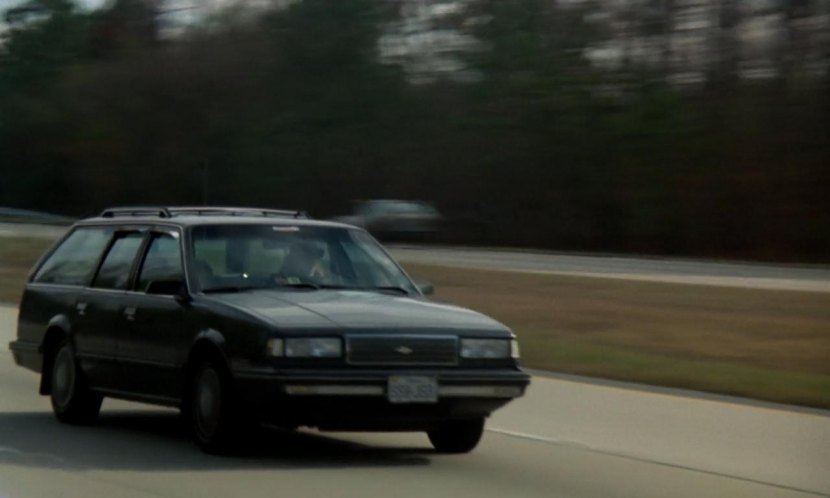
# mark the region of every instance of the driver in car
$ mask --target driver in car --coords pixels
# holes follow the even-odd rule
[[[290,248],[286,256],[278,278],[284,280],[288,283],[293,283],[306,282],[310,280],[315,281],[319,281],[327,277],[327,273],[324,267],[322,259],[325,251],[316,245],[305,241],[301,241],[293,244]]]

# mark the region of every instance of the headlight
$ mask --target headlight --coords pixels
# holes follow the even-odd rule
[[[462,358],[471,359],[497,359],[510,358],[512,353],[513,348],[511,344],[514,341],[502,339],[461,339],[461,350],[460,354]]]
[[[289,338],[285,340],[285,347],[284,352],[286,357],[308,357],[323,358],[340,357],[342,354],[342,341],[338,338]]]

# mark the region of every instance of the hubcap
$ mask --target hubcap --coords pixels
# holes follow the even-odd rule
[[[211,437],[217,429],[220,417],[221,397],[219,378],[214,370],[208,368],[203,370],[198,380],[196,388],[195,411],[197,427],[201,435],[207,437]]]
[[[70,401],[75,389],[75,368],[73,355],[69,349],[65,347],[60,350],[57,354],[53,368],[52,390],[54,399],[58,406],[65,407]]]

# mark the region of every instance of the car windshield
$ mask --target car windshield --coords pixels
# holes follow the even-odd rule
[[[372,237],[362,230],[335,227],[297,226],[274,224],[234,224],[230,225],[204,225],[193,228],[190,242],[192,274],[202,292],[230,292],[266,288],[303,289],[321,289],[328,288],[373,290],[405,294],[416,293],[415,286],[398,266]]]

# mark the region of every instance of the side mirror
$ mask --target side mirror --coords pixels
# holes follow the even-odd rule
[[[190,298],[187,292],[184,281],[180,280],[156,280],[149,283],[145,291],[147,294],[158,295],[169,295],[174,297],[178,303],[183,303],[189,302]]]
[[[434,294],[434,287],[432,283],[428,281],[419,279],[414,279],[413,281],[423,295],[427,295],[428,296]]]

